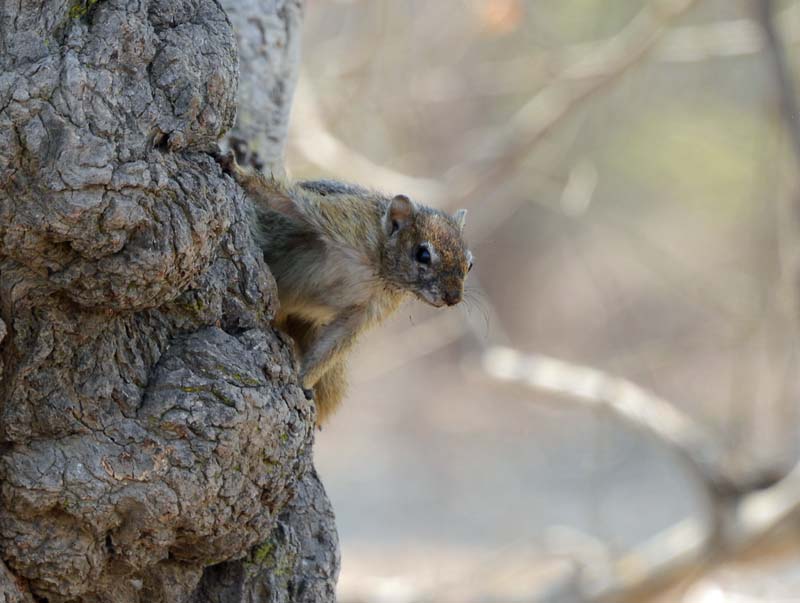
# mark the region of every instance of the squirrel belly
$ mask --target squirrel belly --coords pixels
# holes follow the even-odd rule
[[[340,403],[346,392],[346,357],[361,334],[393,313],[410,294],[434,306],[455,305],[462,299],[464,280],[472,264],[472,256],[463,241],[464,210],[452,215],[414,203],[402,195],[391,197],[353,185],[327,180],[292,184],[239,167],[230,153],[216,158],[223,169],[244,189],[254,206],[253,234],[277,283],[280,308],[274,325],[294,339],[300,363],[301,387],[313,393],[317,409],[317,424],[322,426]]]

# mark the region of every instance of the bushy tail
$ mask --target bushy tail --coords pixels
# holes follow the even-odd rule
[[[345,358],[340,356],[329,365],[327,369],[313,386],[313,395],[317,412],[317,426],[323,425],[332,415],[343,399],[347,389],[347,370]],[[290,335],[294,341],[301,359],[318,336],[318,328],[310,323],[294,317],[289,317],[278,321],[276,326]]]
[[[320,426],[327,422],[338,407],[342,400],[347,390],[347,368],[344,359],[341,359],[331,365],[313,387],[314,392],[314,396],[317,412],[317,425]]]

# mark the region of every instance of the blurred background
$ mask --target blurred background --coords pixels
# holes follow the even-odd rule
[[[293,111],[286,165],[294,178],[333,177],[357,182],[447,209],[468,208],[466,235],[476,259],[466,303],[439,312],[412,301],[361,342],[352,360],[351,390],[344,406],[317,437],[315,460],[336,511],[342,547],[339,599],[350,602],[585,600],[588,578],[625,560],[624,578],[656,570],[665,557],[662,541],[690,554],[715,512],[706,482],[663,439],[627,420],[592,392],[571,396],[569,379],[589,375],[613,393],[620,377],[660,398],[712,437],[727,470],[743,484],[770,484],[790,470],[800,454],[798,426],[798,164],[780,100],[787,97],[774,68],[776,52],[761,28],[762,4],[755,0],[436,0],[307,0],[302,71]],[[783,554],[757,560],[727,559],[676,581],[662,600],[691,603],[800,601],[800,538]],[[486,354],[500,346],[528,354],[564,373],[555,380],[528,378],[534,388],[509,386],[487,370]],[[772,5],[789,72],[799,73],[800,1]]]

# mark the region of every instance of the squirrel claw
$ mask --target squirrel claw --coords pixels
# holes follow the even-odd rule
[[[314,396],[313,389],[303,388],[303,392],[306,399],[306,400],[310,400],[314,399]]]

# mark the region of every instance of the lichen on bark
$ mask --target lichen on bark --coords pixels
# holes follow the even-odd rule
[[[339,562],[331,508],[311,466],[314,412],[298,387],[290,343],[269,325],[277,302],[273,280],[250,236],[246,201],[241,190],[220,172],[206,151],[234,125],[238,71],[237,35],[222,7],[212,0],[104,0],[72,4],[57,0],[5,4],[0,24],[0,453],[0,597],[7,601],[93,602],[260,601],[253,593],[268,587],[273,601],[331,601]],[[299,4],[262,3],[261,10],[273,11],[276,24],[297,37]],[[267,547],[281,564],[282,579],[274,567],[249,560]],[[274,81],[296,72],[297,59],[286,55]],[[287,118],[291,92],[273,107],[278,122]],[[286,130],[273,137],[278,157]]]

